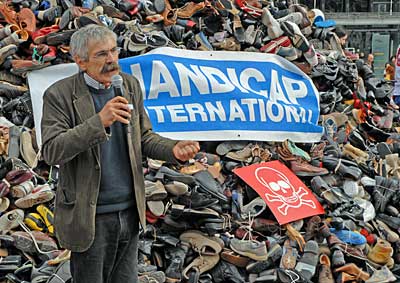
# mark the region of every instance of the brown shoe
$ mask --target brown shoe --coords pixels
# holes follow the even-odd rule
[[[251,162],[252,156],[252,151],[251,144],[245,147],[241,150],[233,152],[232,151],[227,153],[225,156],[230,159],[238,161]]]
[[[194,164],[182,167],[179,171],[184,174],[192,175],[201,171],[206,170],[205,166],[199,162],[196,161]]]
[[[27,8],[23,8],[17,14],[18,23],[21,29],[24,30],[30,35],[36,30],[36,18],[34,14],[31,9]]]
[[[180,240],[183,242],[189,243],[194,251],[198,252],[202,255],[217,255],[221,252],[224,245],[222,239],[215,237],[211,237],[200,232],[196,230],[190,230],[185,232],[180,235]]]
[[[343,283],[351,281],[355,281],[356,280],[356,276],[351,275],[345,272],[342,272],[338,275],[336,283],[337,282],[338,283]]]
[[[295,160],[290,161],[290,169],[298,176],[311,176],[309,177],[316,176],[326,175],[330,172],[325,168],[322,168],[313,166],[298,156]]]
[[[331,263],[329,258],[330,257],[325,254],[321,254],[319,261],[320,261],[319,278],[319,283],[334,283],[333,275],[331,269]]]
[[[199,11],[200,11],[206,7],[205,2],[201,2],[197,3],[193,2],[186,2],[185,5],[177,9],[177,16],[180,18],[188,19],[189,18],[194,14]]]
[[[377,242],[375,245],[370,251],[367,256],[369,260],[370,260],[375,263],[381,265],[386,265],[390,268],[393,266],[394,262],[392,257],[393,253],[393,248],[392,248],[390,243],[384,240],[380,239],[379,238]]]
[[[313,239],[318,231],[319,227],[321,223],[321,218],[317,215],[310,218],[307,223],[306,229],[306,233],[304,237],[305,241],[307,241]]]
[[[356,277],[356,280],[362,279],[360,280],[366,281],[371,276],[366,272],[365,272],[354,264],[355,263],[350,263],[335,269],[335,272],[343,272],[347,273]]]
[[[222,251],[221,255],[221,258],[226,261],[238,267],[242,267],[243,268],[247,266],[250,260],[248,257],[242,256],[227,248],[226,248]]]
[[[220,257],[217,253],[217,255],[203,255],[195,259],[186,267],[184,269],[182,272],[183,276],[187,281],[189,278],[190,271],[194,270],[195,274],[195,276],[199,276],[205,272],[211,269],[217,265],[220,259]]]
[[[287,269],[294,269],[296,265],[297,261],[298,252],[296,248],[291,246],[290,241],[291,240],[286,240],[283,247],[283,254],[281,258],[280,264],[280,268]]]
[[[11,72],[15,74],[21,74],[30,71],[44,68],[50,65],[51,64],[50,62],[46,62],[41,64],[34,62],[31,60],[12,60],[11,63],[12,63],[12,67]]]

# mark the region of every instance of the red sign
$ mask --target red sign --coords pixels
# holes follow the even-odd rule
[[[274,161],[257,164],[235,169],[234,173],[242,179],[261,196],[271,210],[278,222],[282,225],[294,221],[315,215],[324,214],[324,209],[313,194],[295,174],[283,164],[279,161]]]

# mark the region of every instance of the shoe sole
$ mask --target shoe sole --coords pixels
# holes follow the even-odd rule
[[[263,261],[267,260],[267,257],[263,256],[259,256],[249,252],[241,251],[237,250],[233,247],[231,246],[230,248],[237,253],[241,255],[246,256],[254,260],[259,261]]]
[[[54,193],[50,191],[49,191],[44,194],[32,195],[31,197],[24,199],[20,199],[15,202],[15,205],[20,208],[29,208],[35,206],[33,205],[44,203],[49,201],[54,198]],[[19,202],[17,201],[22,200]]]

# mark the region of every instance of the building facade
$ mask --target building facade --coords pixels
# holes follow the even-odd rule
[[[400,0],[304,0],[296,2],[306,5],[311,8],[317,8],[324,12],[327,19],[334,19],[338,25],[344,26],[349,33],[348,47],[353,49],[366,56],[370,53],[374,53],[377,67],[376,73],[383,72],[384,63],[389,61],[390,56],[395,54],[400,41],[399,32],[400,34]]]

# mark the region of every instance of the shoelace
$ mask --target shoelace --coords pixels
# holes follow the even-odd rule
[[[285,270],[286,275],[288,275],[290,277],[291,283],[295,283],[300,280],[300,276],[298,274],[291,270]],[[292,278],[292,274],[294,275]]]
[[[44,254],[50,254],[57,250],[53,250],[45,252],[40,249],[37,242],[29,228],[22,222],[23,221],[18,220],[17,221],[21,227],[22,227],[25,232],[27,232],[32,239],[34,243],[35,247],[39,253]]]

